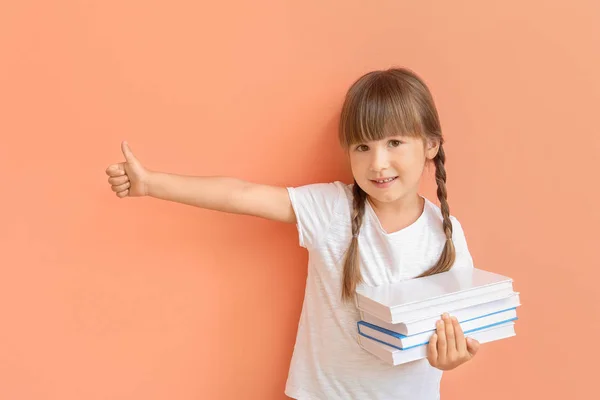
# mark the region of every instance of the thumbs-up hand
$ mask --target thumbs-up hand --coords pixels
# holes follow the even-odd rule
[[[126,142],[122,142],[121,146],[125,161],[120,163],[112,164],[106,169],[106,174],[109,176],[108,181],[118,198],[143,196],[148,195],[148,180],[150,172],[144,168],[140,161],[136,158]]]

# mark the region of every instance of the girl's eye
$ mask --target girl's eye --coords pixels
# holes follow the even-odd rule
[[[389,143],[392,147],[398,147],[401,143],[401,141],[397,140],[390,140]]]
[[[366,151],[368,150],[368,146],[367,146],[363,144],[362,145],[358,145],[356,148],[357,151],[362,152]]]

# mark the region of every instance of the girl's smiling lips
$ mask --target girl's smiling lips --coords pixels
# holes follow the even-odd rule
[[[396,180],[397,176],[393,177],[391,177],[374,180],[371,180],[371,182],[373,182],[376,187],[381,188],[386,188],[388,187]]]

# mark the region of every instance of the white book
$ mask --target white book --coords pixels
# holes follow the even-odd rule
[[[384,344],[372,339],[367,338],[359,334],[358,339],[360,346],[367,351],[391,365],[397,365],[425,358],[427,357],[427,345],[418,346],[405,350],[398,349]],[[478,340],[481,344],[508,338],[516,335],[514,328],[514,322],[509,322],[486,329],[482,329],[466,335]]]
[[[431,336],[436,330],[431,330],[417,334],[408,336],[393,332],[380,327],[360,320],[357,325],[359,333],[364,336],[375,339],[393,347],[406,350],[412,347],[423,345],[428,343]],[[516,308],[514,308],[478,317],[462,322],[460,325],[464,333],[467,334],[474,330],[489,327],[501,323],[509,321],[513,321],[517,319],[517,315]]]
[[[441,308],[434,307],[433,310],[426,309],[422,311],[424,315],[422,318],[394,324],[382,320],[366,312],[361,311],[361,319],[370,324],[378,326],[387,330],[407,336],[414,335],[435,329],[436,322],[440,319],[443,312],[447,312],[451,315],[457,318],[460,323],[477,317],[521,306],[519,292],[514,292],[509,295],[499,299],[465,307],[461,307],[462,301],[448,303],[445,307]]]
[[[513,293],[513,282],[511,278],[491,272],[475,268],[456,268],[449,271],[419,278],[409,279],[390,284],[373,287],[362,285],[356,289],[356,305],[359,310],[367,312],[386,322],[397,323],[422,317],[422,310],[427,308],[432,313],[445,308],[445,304],[451,302],[461,302],[460,308],[498,299],[505,297]]]

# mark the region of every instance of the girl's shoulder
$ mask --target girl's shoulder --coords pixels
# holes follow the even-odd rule
[[[331,206],[340,202],[341,200],[352,196],[352,188],[348,189],[349,184],[339,181],[333,181],[329,182],[312,183],[299,186],[289,187],[288,188],[289,193],[298,197],[302,196],[317,204],[323,205],[327,204]]]
[[[347,200],[348,196],[347,185],[340,181],[325,183],[315,183],[292,187],[287,187],[292,207],[295,212],[299,234],[301,247],[312,248],[317,247],[321,240],[325,237],[331,226],[337,222],[340,216],[347,212]]]

